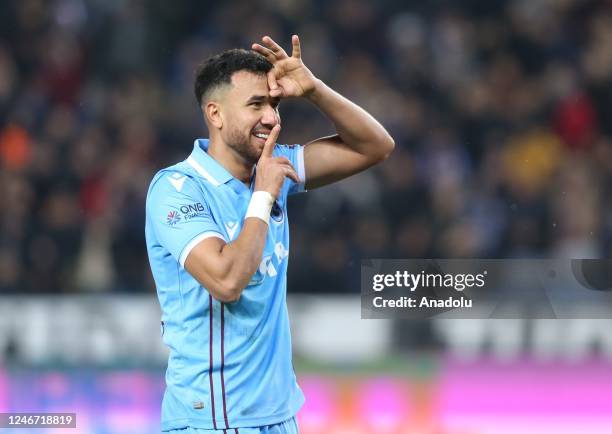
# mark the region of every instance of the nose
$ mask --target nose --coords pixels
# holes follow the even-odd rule
[[[277,124],[281,122],[279,118],[278,113],[271,105],[267,105],[262,115],[261,123],[266,127],[273,128]]]

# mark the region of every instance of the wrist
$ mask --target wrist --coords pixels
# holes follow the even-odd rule
[[[258,190],[253,193],[250,200],[245,217],[245,219],[252,217],[258,218],[268,224],[270,215],[271,209],[275,201],[275,199],[273,195],[267,191],[263,190]]]
[[[323,81],[315,77],[313,87],[308,92],[304,94],[305,98],[309,100],[314,103],[316,103],[316,102],[323,92],[326,87],[327,87]]]

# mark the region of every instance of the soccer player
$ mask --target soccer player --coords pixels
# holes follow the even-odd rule
[[[324,84],[302,62],[299,38],[293,35],[291,57],[268,36],[252,46],[253,51],[233,49],[207,59],[198,68],[195,80],[195,93],[209,131],[209,139],[196,139],[191,155],[187,159],[156,174],[151,183],[146,202],[146,238],[149,258],[162,310],[162,336],[170,351],[166,380],[167,386],[162,405],[162,430],[179,433],[297,433],[296,414],[305,400],[297,383],[291,360],[291,341],[286,303],[286,278],[289,249],[289,230],[287,216],[287,195],[322,186],[359,172],[385,159],[394,148],[394,142],[384,128],[368,113]],[[299,147],[276,144],[280,129],[279,100],[300,96],[310,101],[334,123],[337,133]]]

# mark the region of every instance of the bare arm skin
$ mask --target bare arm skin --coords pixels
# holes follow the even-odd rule
[[[207,238],[196,245],[188,255],[185,262],[185,269],[203,286],[208,289],[211,295],[219,301],[230,303],[238,300],[243,290],[248,284],[261,262],[267,234],[268,226],[263,220],[254,217],[246,218],[240,233],[233,242],[227,243],[216,237]],[[257,166],[258,171],[255,183],[255,191],[268,191],[276,200],[286,176],[299,183],[297,174],[288,159],[281,157],[271,157],[281,127],[277,124],[272,130],[267,140]]]
[[[362,108],[336,92],[315,77],[302,61],[299,37],[295,34],[292,38],[292,55],[290,56],[274,41],[268,35],[262,38],[263,45],[253,43],[252,48],[267,58],[275,66],[268,74],[268,80],[271,96],[284,98],[295,97],[303,97],[311,102],[332,121],[338,134],[313,140],[306,145],[304,152],[304,161],[306,173],[306,187],[310,190],[342,179],[364,170],[388,157],[395,145],[393,139],[381,124]]]

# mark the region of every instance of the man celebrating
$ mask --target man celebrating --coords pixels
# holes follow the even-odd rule
[[[166,380],[167,386],[162,406],[162,430],[180,433],[297,433],[296,414],[305,400],[297,384],[291,361],[291,341],[286,303],[286,279],[289,239],[286,202],[289,194],[322,186],[359,172],[385,159],[394,148],[394,142],[386,131],[371,115],[324,84],[302,62],[299,38],[293,35],[291,57],[267,35],[250,51],[234,49],[209,58],[198,67],[195,82],[195,93],[209,131],[209,139],[196,139],[193,151],[187,159],[156,174],[148,192],[146,208],[146,238],[149,258],[162,310],[162,336],[170,351]],[[306,97],[335,124],[337,133],[299,147],[276,144],[280,130],[279,100],[291,97]]]

